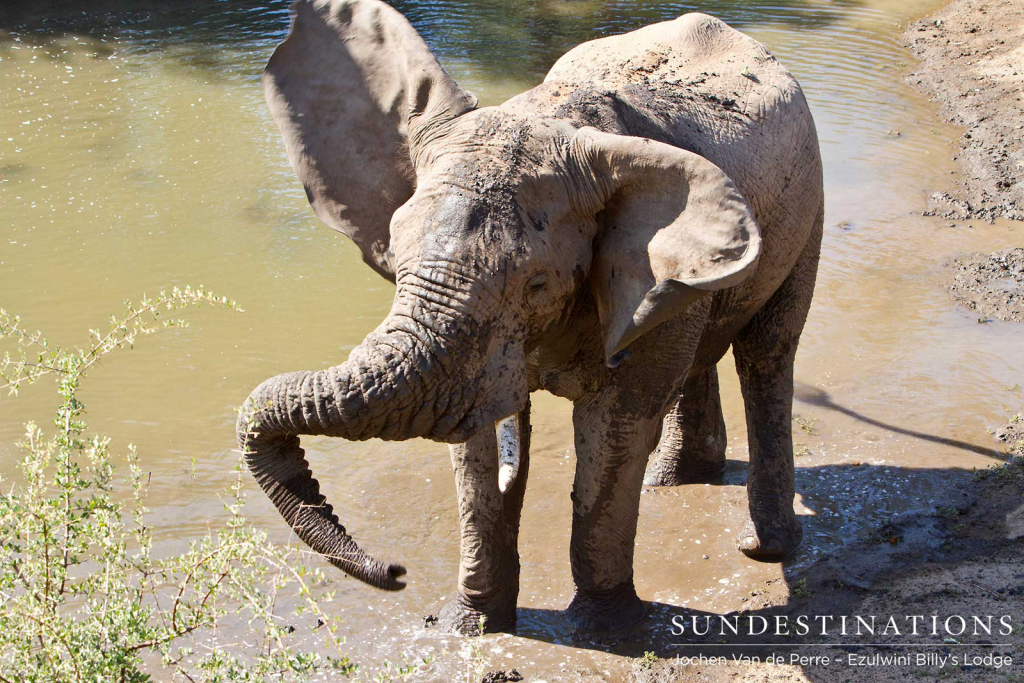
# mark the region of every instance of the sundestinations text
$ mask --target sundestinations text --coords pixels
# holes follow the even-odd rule
[[[673,636],[744,635],[807,636],[813,634],[821,636],[840,635],[897,637],[904,636],[946,636],[957,637],[970,634],[974,636],[1011,635],[1015,629],[1011,615],[960,616],[908,615],[882,617],[875,615],[800,615],[792,619],[785,615],[778,615],[770,618],[758,615],[734,615],[692,616],[674,615],[671,620]]]

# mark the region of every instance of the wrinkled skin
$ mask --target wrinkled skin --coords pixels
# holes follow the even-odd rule
[[[629,626],[645,614],[633,584],[633,552],[641,487],[708,481],[724,467],[726,441],[715,366],[731,345],[742,387],[749,433],[748,517],[738,548],[753,558],[778,560],[799,546],[802,531],[793,510],[794,484],[790,425],[794,355],[813,291],[823,220],[822,174],[817,139],[806,101],[793,77],[759,44],[707,15],[694,14],[576,47],[557,62],[541,85],[496,107],[481,108],[448,77],[402,15],[377,0],[299,0],[292,31],[266,67],[265,90],[293,164],[319,217],[357,242],[368,264],[397,285],[391,313],[341,365],[322,371],[284,374],[265,381],[251,395],[257,434],[238,424],[250,469],[300,538],[338,567],[379,589],[400,589],[403,567],[371,558],[347,534],[308,469],[297,437],[315,433],[351,439],[424,437],[450,443],[460,516],[462,558],[456,594],[439,614],[443,626],[454,631],[502,630],[515,623],[519,573],[517,534],[529,462],[529,392],[542,388],[572,401],[577,459],[570,558],[576,593],[566,613],[581,628],[604,630]],[[518,414],[518,473],[499,490],[496,421]]]

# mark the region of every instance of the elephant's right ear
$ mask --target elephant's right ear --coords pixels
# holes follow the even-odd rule
[[[474,109],[477,98],[459,87],[445,72],[415,30],[401,14],[380,0],[299,0],[293,4],[293,21],[289,35],[271,57],[263,76],[266,99],[285,140],[288,156],[319,219],[350,237],[360,247],[365,261],[389,280],[395,277],[388,256],[390,219],[395,210],[410,198],[415,188],[413,157],[429,137],[432,126]]]

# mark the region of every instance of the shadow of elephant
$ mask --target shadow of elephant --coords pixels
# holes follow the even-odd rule
[[[958,468],[924,469],[868,465],[827,465],[797,469],[798,488],[815,516],[804,516],[807,544],[783,563],[783,575],[744,610],[722,614],[660,602],[648,602],[648,618],[630,630],[611,633],[587,633],[575,630],[558,609],[519,608],[515,636],[549,643],[636,658],[630,680],[655,682],[735,680],[739,667],[754,667],[764,680],[766,660],[774,654],[804,677],[792,680],[845,681],[875,669],[852,669],[849,660],[864,661],[876,654],[911,656],[907,669],[921,676],[967,676],[969,680],[991,680],[992,667],[966,664],[962,657],[1015,655],[1013,669],[1020,673],[1024,620],[1024,469],[1014,465],[980,473]],[[909,489],[930,493],[898,513],[887,504],[861,507],[856,540],[836,544],[834,532],[819,530],[824,503],[844,508],[862,495],[852,482],[871,488],[872,482],[887,484],[897,498]],[[996,615],[989,633],[952,635],[958,628],[957,614],[965,617],[971,629],[978,629],[970,619],[975,615]],[[923,628],[917,637],[910,634],[909,616],[920,614],[928,618],[934,613],[940,617],[937,636]],[[739,483],[744,463],[730,461],[722,485]],[[960,656],[960,665],[939,667],[940,657]],[[892,615],[897,619],[899,634],[882,627]],[[856,634],[856,615],[874,624],[874,633],[863,623]],[[1005,615],[1014,626],[1008,636],[998,618]],[[839,615],[848,616],[848,634],[840,633]],[[760,664],[738,663],[743,657],[760,658]],[[806,634],[796,626],[801,618],[809,625]],[[945,618],[953,618],[952,631],[945,631]],[[729,665],[715,664],[716,658],[725,658]],[[825,656],[831,664],[809,658]]]

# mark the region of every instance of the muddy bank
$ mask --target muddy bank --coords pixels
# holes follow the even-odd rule
[[[632,630],[612,633],[575,632],[559,642],[576,650],[612,652],[632,660],[628,675],[568,661],[559,675],[538,675],[530,660],[511,659],[519,671],[498,669],[504,650],[483,645],[479,660],[487,665],[483,683],[514,679],[522,672],[523,680],[538,682],[609,683],[746,682],[833,683],[935,680],[1019,683],[1024,680],[1024,412],[1018,412],[992,433],[992,441],[1004,460],[984,468],[952,470],[944,474],[944,485],[935,497],[923,495],[922,488],[907,490],[916,500],[911,510],[876,517],[877,523],[862,525],[843,543],[807,566],[785,563],[782,577],[748,583],[730,611],[707,610],[702,603],[650,601],[648,618]],[[847,502],[845,512],[853,517],[859,513]],[[855,463],[870,478],[870,465]],[[710,570],[715,566],[705,554]]]
[[[789,624],[790,635],[753,638],[732,636],[697,638],[692,646],[679,647],[668,657],[637,659],[630,679],[636,683],[766,681],[841,683],[853,680],[882,682],[910,680],[1024,681],[1024,479],[1024,460],[1018,460],[965,475],[957,491],[931,509],[900,515],[800,574],[775,581],[751,592],[750,610],[726,616],[766,618],[774,631],[777,618]],[[828,637],[819,635],[820,615],[877,617],[876,634],[843,635],[832,621]],[[967,632],[958,636],[959,623],[954,614],[971,621],[973,615],[1009,615],[1015,630],[1005,636],[993,621],[992,634]],[[1020,417],[1005,427],[1007,449],[1020,448]],[[921,634],[911,635],[907,615],[923,615]],[[802,616],[813,628],[803,636],[796,625]],[[881,625],[894,615],[899,633]],[[931,615],[938,615],[938,636],[932,633]],[[760,662],[752,665],[733,658],[758,657]],[[773,653],[784,663],[768,663]],[[877,643],[898,643],[894,648]],[[702,655],[706,660],[690,663]]]
[[[912,24],[902,36],[901,41],[919,62],[908,76],[909,81],[925,91],[940,105],[940,112],[949,122],[965,127],[957,157],[960,168],[957,191],[950,193],[937,193],[935,212],[949,218],[992,220],[1001,217],[1024,221],[1024,104],[1021,97],[1024,80],[1024,44],[1020,29],[1024,21],[1024,0],[955,0],[938,14]]]

